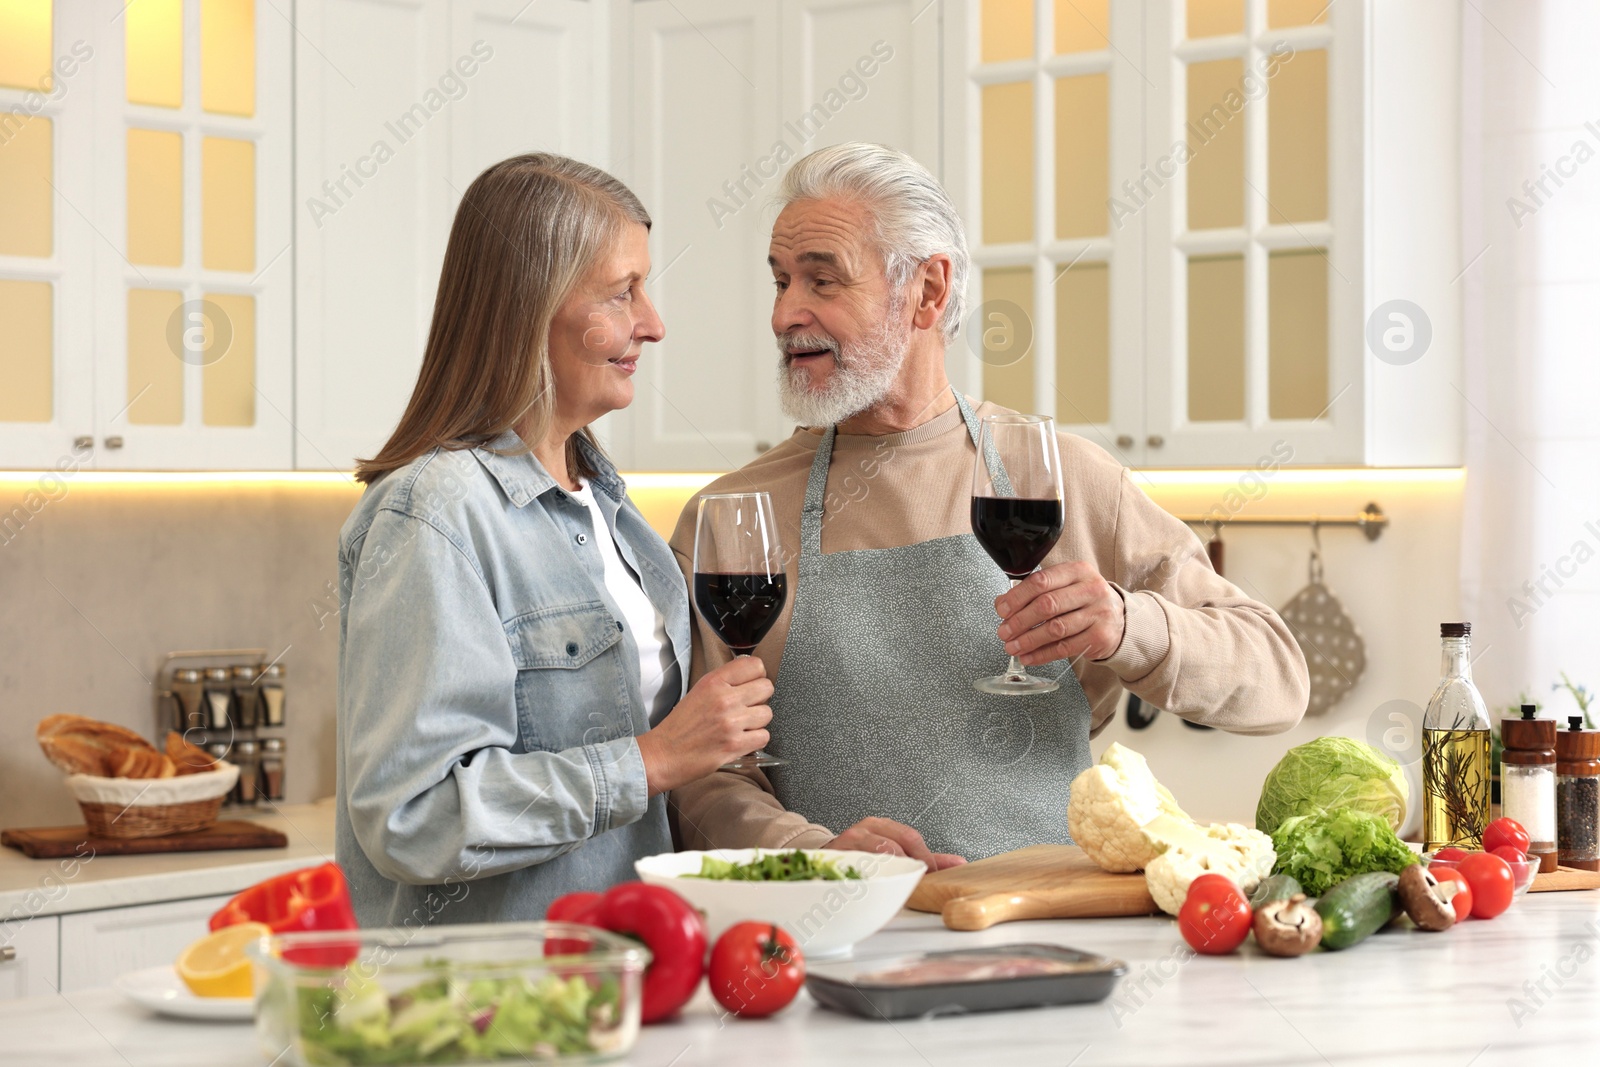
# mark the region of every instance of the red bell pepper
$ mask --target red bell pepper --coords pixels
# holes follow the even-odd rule
[[[671,890],[635,881],[617,885],[604,894],[574,893],[557,899],[546,912],[547,919],[595,926],[639,940],[650,952],[653,958],[643,977],[641,1022],[651,1023],[673,1017],[692,996],[704,972],[708,938],[702,914]],[[551,939],[546,954],[585,950],[588,946],[568,939]]]
[[[275,933],[358,929],[345,877],[337,863],[329,862],[320,866],[302,869],[268,879],[244,890],[232,898],[209,919],[209,927],[212,931],[245,922],[263,922]],[[317,946],[305,946],[286,950],[282,958],[295,964],[317,967],[343,967],[360,953],[359,943],[341,941]]]
[[[320,866],[298,870],[265,880],[237,894],[210,918],[209,927],[212,931],[245,922],[263,922],[275,933],[358,928],[345,877],[337,864],[329,862]]]

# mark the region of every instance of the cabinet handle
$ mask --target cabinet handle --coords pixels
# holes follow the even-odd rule
[[[1161,448],[1164,444],[1164,436],[1157,434],[1152,434],[1147,437],[1147,445],[1152,448]]]
[[[105,438],[103,443],[107,449],[121,449],[124,444],[124,438],[119,435],[113,435]]]
[[[1135,442],[1133,436],[1126,434],[1116,436],[1115,443],[1119,449],[1127,449],[1133,447]]]
[[[0,963],[13,961],[16,957],[16,950],[15,946],[10,945],[0,946]]]
[[[74,437],[73,442],[73,447],[74,451],[85,451],[92,450],[94,443],[93,435],[79,435]]]

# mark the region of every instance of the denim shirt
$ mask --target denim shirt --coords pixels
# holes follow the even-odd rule
[[[371,483],[341,532],[339,559],[341,615],[337,749],[336,857],[346,872],[361,925],[393,926],[540,918],[555,896],[632,880],[634,859],[672,850],[663,795],[650,798],[636,736],[649,728],[636,645],[609,593],[588,510],[568,495],[532,455],[496,455],[522,445],[509,432],[482,449],[433,451]],[[682,695],[689,673],[689,607],[683,577],[667,544],[647,525],[609,461],[581,443],[598,475],[590,481],[621,552],[664,617],[678,670],[665,684]]]

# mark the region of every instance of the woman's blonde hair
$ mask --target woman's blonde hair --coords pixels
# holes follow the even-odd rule
[[[524,445],[538,444],[552,423],[556,400],[549,355],[549,330],[557,311],[607,248],[618,240],[628,222],[650,227],[652,221],[638,198],[619,180],[592,166],[556,154],[536,153],[509,158],[488,168],[469,186],[456,212],[443,261],[431,326],[416,386],[396,429],[376,457],[358,461],[356,478],[366,484],[438,447],[456,449],[480,446],[519,426],[529,431]],[[567,442],[567,462],[572,473],[589,478],[597,473],[577,445],[579,436],[598,451],[593,435],[586,427]]]

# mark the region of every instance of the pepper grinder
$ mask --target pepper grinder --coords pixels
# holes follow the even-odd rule
[[[1583,717],[1570,716],[1568,729],[1558,733],[1556,738],[1557,764],[1557,803],[1559,862],[1562,866],[1600,872],[1600,731],[1583,729]]]
[[[177,707],[175,721],[170,728],[185,736],[190,729],[203,729],[205,724],[203,705],[203,673],[197,668],[178,668],[174,670],[170,690]]]
[[[231,671],[233,686],[233,710],[235,727],[245,730],[254,730],[258,724],[260,703],[256,683],[258,668],[248,665],[235,665]]]
[[[1536,719],[1536,706],[1524,703],[1521,708],[1521,718],[1503,718],[1501,726],[1503,749],[1501,773],[1502,797],[1502,815],[1520,823],[1530,838],[1528,856],[1537,859],[1540,873],[1554,872],[1558,866],[1556,784],[1557,768],[1555,719]]]

